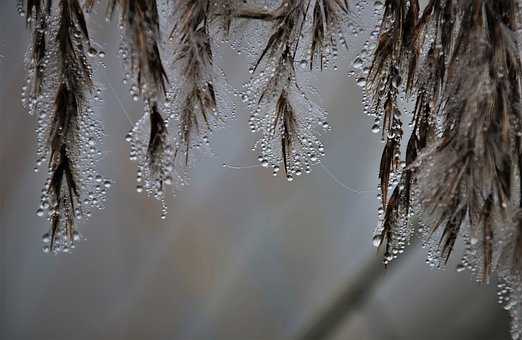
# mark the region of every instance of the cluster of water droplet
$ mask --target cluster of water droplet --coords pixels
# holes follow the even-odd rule
[[[165,199],[165,191],[167,187],[178,181],[184,183],[182,179],[174,170],[174,157],[175,151],[167,132],[161,136],[161,148],[152,160],[148,152],[151,131],[150,118],[151,101],[157,100],[159,89],[154,88],[155,80],[150,78],[150,73],[145,69],[140,69],[138,52],[133,50],[133,31],[127,27],[123,16],[119,22],[120,36],[120,44],[118,52],[124,67],[123,85],[128,85],[131,99],[135,102],[143,100],[144,104],[144,113],[125,137],[130,146],[129,159],[137,163],[136,190],[139,194],[143,192],[161,201],[162,209],[161,218],[165,220],[167,213],[167,207]],[[167,3],[161,1],[159,10],[163,14],[160,19],[168,12]],[[138,81],[138,73],[142,78]],[[146,68],[148,65],[140,66]]]
[[[155,159],[151,159],[148,153],[148,149],[151,131],[150,126],[150,108],[147,102],[145,104],[144,115],[136,123],[132,130],[127,134],[126,139],[130,146],[130,151],[129,158],[137,163],[137,180],[136,190],[138,193],[145,192],[162,202],[162,219],[166,218],[167,210],[165,199],[165,193],[166,187],[178,183],[183,186],[185,182],[183,175],[178,173],[175,164],[175,148],[167,134],[160,136],[162,143],[161,149],[161,154],[156,154]]]
[[[522,283],[521,285],[522,276],[519,270],[504,270],[499,273],[498,291],[497,294],[499,303],[503,305],[505,310],[509,311],[511,318],[511,333],[512,339],[516,340],[522,338]]]
[[[374,1],[359,1],[357,4],[359,13],[372,14],[379,19],[375,22],[369,21],[365,31],[369,33],[367,40],[363,42],[360,52],[355,57],[352,62],[352,68],[348,73],[355,81],[356,85],[361,88],[363,112],[372,119],[371,131],[376,134],[381,133],[382,129],[384,112],[383,108],[375,105],[373,94],[375,89],[369,87],[368,79],[374,51],[377,45],[380,28],[380,22],[383,12],[383,1],[378,0]],[[410,222],[411,218],[415,216],[414,207],[407,210],[400,208],[397,215],[393,217],[394,225],[387,238],[383,241],[383,233],[387,202],[382,202],[383,198],[381,193],[382,189],[379,184],[377,197],[378,203],[378,221],[372,242],[374,246],[379,247],[384,241],[389,242],[388,251],[383,262],[388,263],[404,252],[406,247],[410,242],[415,231]],[[402,174],[407,164],[401,158],[402,121],[400,107],[395,107],[391,125],[381,134],[383,142],[396,140],[399,146],[394,151],[392,169],[387,190],[388,198],[395,188],[399,186],[403,188],[406,183],[402,183]],[[403,90],[399,88],[401,83],[399,72],[395,72],[394,80],[395,92],[398,97]],[[387,88],[378,88],[379,96],[383,98]],[[384,85],[389,74],[383,74],[384,79],[375,83]],[[413,196],[409,200],[414,201]]]
[[[518,240],[520,236],[520,232],[517,218],[515,218],[515,223],[505,225],[501,225],[496,235],[500,237],[495,239],[496,244],[494,248],[497,252],[493,262],[497,276],[498,295],[498,302],[503,305],[504,309],[508,311],[511,317],[511,334],[513,339],[518,339],[522,338],[522,274],[518,257],[519,255]],[[520,180],[517,177],[516,181]]]
[[[74,242],[79,241],[81,237],[77,230],[76,222],[84,217],[90,217],[93,209],[102,209],[107,196],[108,190],[112,184],[110,180],[101,176],[96,169],[96,164],[102,155],[98,147],[103,136],[101,125],[94,115],[94,111],[86,106],[80,113],[78,127],[73,136],[68,142],[67,155],[71,163],[74,178],[78,187],[79,198],[71,197],[71,191],[66,194],[66,181],[62,186],[62,202],[57,202],[55,197],[49,195],[52,172],[49,167],[49,176],[43,189],[39,207],[35,213],[39,216],[46,216],[51,222],[54,216],[59,215],[61,222],[55,233],[53,252],[67,252],[74,247]],[[46,233],[43,238],[45,244],[43,249],[44,253],[49,251],[48,241],[50,233]]]
[[[390,232],[391,233],[388,246],[389,253],[385,254],[384,263],[387,264],[393,260],[398,258],[401,254],[405,252],[406,248],[410,243],[416,232],[422,234],[429,229],[420,221],[414,220],[418,214],[418,207],[414,204],[416,193],[415,186],[412,182],[412,187],[410,199],[411,204],[407,209],[403,206],[400,207],[396,216],[394,216],[394,225]],[[378,221],[372,242],[375,247],[379,247],[383,241],[383,233],[385,216],[386,212],[383,204],[380,184],[377,193],[378,207],[377,211],[378,217]],[[393,174],[388,189],[389,194],[398,184],[403,190],[403,183],[400,178],[400,174]],[[416,230],[414,226],[418,226]]]
[[[249,124],[251,131],[257,134],[259,138],[254,145],[253,149],[259,153],[258,159],[262,167],[271,167],[274,175],[279,173],[284,162],[283,151],[287,152],[287,179],[292,182],[295,177],[311,171],[311,166],[318,163],[320,159],[325,153],[325,148],[319,137],[321,131],[328,131],[330,127],[327,120],[327,112],[311,100],[301,87],[297,86],[295,78],[291,75],[282,74],[275,66],[269,66],[260,71],[246,84],[240,98],[246,103],[251,113]],[[285,132],[282,123],[278,121],[277,103],[283,91],[286,91],[289,103],[292,107],[296,123],[292,138],[291,150],[283,150],[281,140]],[[276,82],[280,87],[267,90],[275,77],[286,79],[290,78],[290,81]],[[265,91],[265,95],[260,101],[260,94]]]
[[[185,52],[166,60],[167,71],[171,80],[163,108],[168,121],[173,130],[172,137],[177,149],[176,167],[184,170],[186,179],[188,169],[194,165],[200,157],[212,155],[211,142],[214,133],[225,126],[232,120],[236,118],[237,112],[237,106],[234,100],[234,91],[230,85],[222,68],[224,61],[224,55],[221,44],[225,41],[223,33],[201,37],[199,32],[195,32],[195,39],[202,39],[210,44],[210,53],[204,48],[205,44],[178,40],[174,36],[167,44],[175,51]],[[216,25],[211,25],[211,30],[217,29]],[[187,114],[191,122],[187,125]],[[189,68],[193,72],[186,72]],[[193,58],[189,56],[198,56]]]
[[[373,118],[373,123],[370,130],[374,133],[379,133],[381,130],[381,113],[373,107],[372,102],[373,98],[369,94],[367,90],[368,78],[374,50],[375,50],[379,36],[380,23],[369,20],[368,23],[370,26],[364,28],[364,31],[369,32],[368,40],[364,41],[362,48],[352,61],[352,68],[348,73],[355,81],[357,86],[361,88],[362,92],[362,97],[363,113],[368,115],[371,118]],[[355,5],[358,9],[359,13],[366,13],[370,7],[371,13],[377,18],[381,18],[383,11],[383,2],[380,0],[376,0],[371,6],[368,1],[360,1]]]

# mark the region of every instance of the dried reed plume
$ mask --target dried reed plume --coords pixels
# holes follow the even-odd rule
[[[141,94],[144,100],[149,119],[149,125],[148,136],[139,136],[138,123],[131,133],[133,140],[133,144],[143,145],[146,149],[144,159],[139,160],[138,179],[142,178],[139,172],[146,172],[147,179],[146,188],[158,197],[162,196],[164,183],[168,182],[170,162],[169,155],[166,151],[170,149],[167,126],[159,110],[159,105],[166,93],[166,86],[168,79],[162,60],[160,50],[161,41],[160,30],[160,20],[156,0],[110,0],[107,15],[112,16],[117,5],[121,13],[120,21],[123,28],[124,43],[128,46],[123,53],[124,60],[129,63],[129,69],[135,76],[137,91],[132,90]],[[137,93],[132,93],[137,100]],[[143,139],[148,140],[148,144],[143,142]],[[135,145],[133,149],[139,147]]]
[[[271,164],[275,175],[279,170],[280,158],[287,178],[292,181],[294,175],[300,175],[303,170],[308,173],[312,164],[317,162],[319,156],[324,153],[324,147],[313,132],[312,121],[328,129],[325,112],[310,100],[297,81],[295,65],[298,57],[303,54],[307,55],[309,66],[311,70],[318,56],[320,68],[329,60],[329,55],[325,54],[326,47],[332,48],[330,53],[336,56],[338,39],[346,46],[345,37],[339,37],[341,18],[349,13],[347,1],[329,0],[316,1],[284,0],[276,9],[257,8],[253,6],[240,8],[237,12],[237,18],[254,19],[267,22],[271,25],[271,32],[267,42],[251,71],[259,76],[247,86],[247,92],[260,95],[250,100],[250,106],[254,112],[250,120],[251,130],[261,132],[261,139],[258,143],[262,151],[259,159],[264,167]],[[306,31],[311,38],[310,45],[303,48],[301,40]],[[269,117],[260,117],[259,113],[265,110],[269,112],[274,111]],[[279,139],[278,146],[273,144],[273,139]],[[277,156],[273,149],[279,150],[281,157]]]
[[[382,220],[374,240],[379,244],[385,243],[385,263],[402,251],[413,233],[413,217],[420,219],[426,240],[437,234],[441,239],[434,243],[429,255],[431,264],[437,266],[447,262],[459,236],[464,237],[466,247],[461,267],[470,269],[480,281],[487,282],[496,269],[513,293],[520,285],[520,237],[519,214],[522,191],[515,188],[521,171],[520,144],[521,128],[520,124],[521,66],[518,39],[515,33],[521,27],[517,2],[512,0],[475,0],[463,2],[452,0],[431,0],[420,14],[417,1],[386,1],[381,31],[370,74],[370,88],[374,95],[374,110],[383,117],[383,135],[387,141],[382,157],[380,175],[381,182]],[[400,151],[402,133],[398,110],[397,95],[401,90],[414,99],[413,127],[407,147],[405,160],[401,164]],[[519,338],[519,311],[513,309],[513,338]],[[503,299],[520,302],[520,294],[514,293]],[[388,196],[388,187],[395,185],[392,194]],[[407,80],[401,87],[401,79]]]
[[[211,132],[213,121],[219,120],[216,96],[214,84],[213,55],[210,34],[210,24],[215,11],[210,1],[185,0],[178,3],[174,13],[175,25],[170,36],[174,53],[172,65],[178,76],[180,84],[176,84],[172,92],[173,101],[177,102],[173,111],[178,124],[179,143],[182,145],[176,154],[183,157],[186,166],[189,162],[190,150],[199,137],[206,137]],[[227,32],[230,28],[229,15],[224,15],[224,24]],[[230,2],[226,2],[223,7],[225,14],[232,10]]]
[[[95,202],[88,199],[82,202],[80,193],[90,185],[88,180],[81,176],[79,166],[86,161],[94,160],[94,144],[97,136],[91,134],[96,131],[84,131],[86,122],[92,122],[95,128],[95,122],[90,116],[91,112],[88,108],[87,97],[93,87],[92,70],[87,59],[87,50],[91,49],[87,27],[82,7],[77,0],[43,1],[27,1],[28,22],[33,29],[33,45],[30,52],[29,66],[32,71],[32,85],[28,107],[31,113],[38,113],[40,126],[38,130],[39,154],[42,160],[49,154],[49,167],[50,175],[38,214],[43,216],[44,208],[48,208],[51,225],[50,234],[44,235],[44,241],[50,245],[44,247],[44,251],[68,251],[80,237],[76,229],[76,220],[83,215],[82,206],[97,206],[102,195],[90,193]],[[89,140],[93,147],[91,154],[81,144]],[[57,44],[49,44],[52,39]],[[91,168],[90,175],[95,173]]]

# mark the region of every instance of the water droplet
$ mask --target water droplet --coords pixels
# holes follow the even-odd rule
[[[90,47],[87,52],[87,54],[89,57],[93,57],[96,56],[97,52],[97,51],[94,47]]]
[[[366,78],[362,77],[357,79],[356,83],[359,87],[363,87],[362,88],[366,86]]]
[[[377,235],[374,235],[372,239],[372,243],[374,247],[379,247],[381,245],[382,241],[382,236],[379,234],[375,234]]]
[[[43,234],[42,238],[42,242],[47,244],[48,243],[50,242],[50,237],[49,233],[44,233],[46,234]]]
[[[362,69],[363,65],[363,60],[359,57],[357,57],[354,61],[352,65],[355,69]]]

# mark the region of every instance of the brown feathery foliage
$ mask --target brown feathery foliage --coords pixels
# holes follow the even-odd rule
[[[152,98],[164,94],[166,90],[167,75],[165,71],[160,53],[160,23],[156,1],[136,0],[111,0],[109,3],[109,10],[108,15],[112,16],[117,5],[119,6],[121,13],[121,23],[123,24],[125,32],[125,37],[130,39],[126,42],[129,44],[131,69],[136,73],[138,87],[140,92],[144,92],[145,98]]]
[[[410,205],[413,198],[412,188],[415,170],[412,166],[420,153],[435,136],[434,116],[445,79],[446,62],[449,58],[455,21],[455,9],[452,1],[434,0],[428,3],[420,18],[418,1],[386,1],[385,6],[384,19],[381,25],[381,33],[370,72],[370,84],[374,99],[374,109],[377,114],[376,123],[382,119],[383,137],[386,141],[379,172],[383,223],[375,241],[386,244],[385,257],[387,262],[393,258],[392,247],[401,249],[410,237],[407,226],[411,209]],[[403,133],[403,122],[398,100],[401,84],[407,93],[416,98],[412,121],[413,128],[407,145],[405,159],[401,163],[401,145]],[[421,53],[424,48],[429,49],[418,66]],[[425,38],[429,31],[434,33],[427,43]],[[388,192],[392,186],[396,186],[389,197]],[[396,241],[392,238],[401,235]],[[401,83],[406,79],[406,84]]]
[[[315,2],[313,9],[312,32],[310,51],[310,69],[313,68],[315,58],[318,57],[320,61],[320,68],[323,69],[323,63],[326,58],[324,54],[325,48],[329,45],[335,49],[336,48],[335,37],[340,28],[342,17],[348,14],[348,0],[321,0]],[[348,47],[344,38],[344,37],[341,37],[341,42],[347,49]]]
[[[376,110],[383,112],[383,133],[387,139],[380,170],[383,209],[383,221],[376,237],[379,243],[386,242],[385,260],[390,261],[408,238],[412,204],[417,208],[432,234],[441,228],[439,247],[442,260],[447,261],[459,235],[467,235],[468,247],[463,262],[471,268],[475,268],[478,261],[482,262],[479,279],[486,282],[494,268],[495,252],[502,252],[494,238],[513,217],[513,209],[520,198],[512,198],[513,174],[520,172],[519,164],[520,112],[519,108],[521,67],[517,39],[514,33],[520,25],[517,3],[511,0],[501,1],[475,0],[464,3],[448,0],[431,0],[420,15],[415,1],[387,1],[381,32],[370,74],[371,88],[374,92]],[[413,128],[406,150],[404,170],[399,169],[401,134],[389,129],[397,115],[397,96],[402,78],[408,79],[403,89],[416,97],[413,113]],[[389,198],[387,192],[391,184],[397,185]],[[394,82],[388,78],[393,75],[397,78]],[[387,71],[384,65],[390,65],[391,70]],[[422,55],[423,47],[428,51]]]
[[[41,1],[29,0],[27,4],[27,21],[33,29],[33,45],[31,49],[29,65],[32,70],[32,81],[31,96],[28,104],[30,112],[38,114],[40,124],[38,141],[43,144],[39,147],[39,153],[43,158],[49,154],[49,176],[46,193],[42,198],[41,206],[37,213],[43,216],[43,209],[48,208],[51,225],[50,234],[44,235],[44,242],[51,243],[43,249],[52,252],[68,251],[80,237],[76,229],[76,220],[83,216],[81,196],[81,192],[89,186],[79,174],[79,166],[85,159],[93,160],[94,154],[86,155],[82,141],[87,138],[93,145],[96,137],[92,136],[90,131],[82,131],[85,122],[90,120],[87,102],[87,96],[93,88],[92,70],[87,58],[87,50],[91,49],[87,27],[82,7],[78,0]],[[90,193],[97,203],[86,198],[84,206],[98,204],[98,194]],[[57,44],[49,44],[52,39]]]
[[[292,51],[295,58],[301,39],[304,35],[304,30],[307,20],[310,19],[311,23],[309,54],[309,63],[312,70],[316,57],[319,57],[321,70],[326,57],[323,50],[327,47],[337,48],[338,41],[347,48],[346,42],[343,36],[338,39],[336,35],[342,31],[341,24],[344,16],[348,15],[349,11],[348,0],[284,0],[277,8],[270,10],[265,7],[247,6],[239,6],[234,15],[239,18],[260,20],[273,22],[273,32],[268,41],[261,56],[255,66],[256,69],[267,52],[273,53],[286,44]]]
[[[42,91],[43,71],[44,66],[43,63],[46,52],[46,38],[48,23],[48,17],[50,16],[51,6],[51,1],[35,0],[27,0],[27,16],[28,18],[27,23],[33,30],[32,62],[31,62],[34,68],[35,75],[34,76],[34,82],[32,92],[33,97],[39,97]]]
[[[78,213],[75,208],[80,199],[79,186],[76,176],[78,170],[70,158],[69,151],[78,147],[70,144],[76,142],[74,134],[78,133],[80,111],[85,109],[85,92],[92,88],[91,71],[87,61],[83,44],[78,44],[77,40],[73,35],[75,31],[79,31],[85,40],[89,40],[88,32],[82,10],[77,0],[60,0],[60,21],[57,36],[59,55],[59,67],[61,71],[61,80],[55,100],[55,111],[49,138],[49,143],[51,148],[50,165],[52,174],[48,190],[50,204],[52,208],[51,219],[52,225],[50,239],[50,250],[54,251],[54,244],[61,222],[64,226],[65,239],[73,242],[75,235],[75,217]],[[61,187],[65,184],[65,188]]]
[[[159,111],[159,103],[166,94],[166,86],[168,79],[161,56],[160,49],[161,42],[159,13],[156,0],[110,0],[107,15],[112,16],[117,5],[121,13],[121,23],[123,27],[124,42],[127,46],[127,51],[123,53],[126,62],[129,55],[129,69],[136,76],[137,90],[143,97],[150,121],[149,135],[148,137],[149,143],[145,143],[146,155],[146,170],[138,169],[138,174],[142,171],[146,171],[149,178],[146,187],[156,195],[162,196],[164,181],[170,182],[167,168],[170,163],[169,156],[168,133],[167,126]],[[133,136],[136,144],[143,144],[139,140],[140,136]],[[131,135],[140,133],[136,127],[131,131]]]
[[[329,58],[324,52],[328,48],[332,49],[329,53],[337,54],[337,42],[347,45],[343,36],[339,37],[341,19],[348,14],[348,5],[347,1],[329,0],[314,1],[292,0],[285,0],[277,7],[271,10],[252,6],[240,8],[237,12],[237,18],[262,20],[268,22],[271,27],[271,32],[266,44],[251,70],[255,74],[259,75],[258,79],[253,79],[247,88],[249,93],[258,94],[257,98],[251,99],[249,105],[254,112],[250,122],[252,131],[260,131],[262,136],[258,143],[262,150],[259,158],[263,166],[268,166],[271,162],[275,175],[278,171],[280,162],[284,165],[285,174],[290,181],[294,175],[300,175],[303,170],[308,173],[312,164],[317,162],[319,156],[323,154],[324,148],[313,132],[310,121],[315,121],[327,129],[326,113],[310,101],[297,81],[295,65],[298,57],[302,54],[307,55],[310,70],[318,58],[321,70]],[[258,112],[265,109],[269,111],[274,110],[274,114],[269,117],[258,117]],[[311,42],[307,48],[301,39],[308,32]],[[279,146],[270,146],[275,138],[279,139]],[[280,148],[280,157],[274,154],[273,148]],[[307,118],[306,113],[312,114]]]
[[[412,83],[413,73],[409,70],[414,69],[418,53],[415,43],[415,31],[419,8],[418,1],[392,0],[386,0],[384,7],[383,20],[381,24],[378,44],[374,53],[374,57],[369,74],[369,89],[373,97],[373,109],[376,115],[376,123],[382,122],[382,136],[385,141],[385,145],[380,164],[379,177],[380,198],[383,203],[382,213],[384,217],[381,230],[376,237],[375,242],[386,242],[385,257],[387,263],[392,257],[392,250],[390,246],[393,237],[392,228],[400,218],[399,211],[404,203],[409,204],[401,197],[401,191],[398,185],[389,198],[388,192],[390,187],[397,184],[399,174],[403,165],[401,161],[401,145],[403,133],[403,127],[402,114],[398,104],[398,97],[404,74],[408,77],[407,82],[408,86]]]
[[[177,86],[174,95],[180,103],[174,110],[174,114],[178,117],[178,126],[180,141],[184,149],[178,153],[184,155],[185,166],[189,161],[190,150],[194,141],[199,136],[206,136],[210,132],[212,120],[218,119],[216,94],[213,82],[214,77],[213,64],[213,56],[209,28],[215,10],[211,5],[210,1],[185,0],[180,2],[175,9],[175,25],[171,33],[171,39],[173,43],[174,57],[173,64],[178,73],[181,84]],[[231,3],[227,2],[223,7],[226,15],[232,10]],[[223,22],[227,31],[231,28],[228,14]]]
[[[265,47],[255,65],[254,71],[258,68],[261,62],[266,58],[271,59],[275,59],[276,70],[273,77],[269,80],[261,93],[258,103],[260,103],[267,97],[277,97],[275,115],[273,123],[272,132],[274,135],[280,132],[281,150],[285,173],[289,177],[288,169],[289,159],[292,152],[292,147],[298,134],[297,130],[298,126],[296,116],[296,111],[289,100],[287,89],[291,86],[291,82],[295,79],[295,56],[297,47],[306,15],[306,5],[304,1],[296,0],[298,1],[283,1],[278,9],[276,9],[272,19],[272,23],[273,31]]]
[[[522,202],[520,142],[522,133],[520,105],[522,67],[517,33],[521,27],[519,4],[513,0],[430,0],[420,14],[415,0],[386,1],[379,39],[370,72],[369,83],[378,120],[383,117],[383,135],[386,139],[380,170],[382,210],[374,242],[377,246],[385,243],[385,264],[396,257],[409,241],[418,219],[426,243],[431,245],[428,252],[428,262],[435,267],[447,263],[459,237],[465,240],[465,250],[459,269],[469,269],[480,282],[487,282],[495,271],[499,277],[499,299],[512,314],[512,338],[517,339],[521,336],[522,247],[520,208]],[[389,124],[398,118],[398,93],[414,99],[411,136],[407,145],[404,163],[400,163],[401,130],[394,131]],[[430,241],[437,234],[439,241]],[[390,196],[387,191],[395,186]],[[401,79],[408,80],[401,86]],[[396,126],[403,126],[398,119]]]

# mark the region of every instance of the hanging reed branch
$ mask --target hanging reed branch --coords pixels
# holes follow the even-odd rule
[[[180,147],[177,153],[184,161],[184,166],[188,165],[191,149],[199,144],[202,137],[206,139],[211,132],[213,124],[219,119],[214,79],[213,54],[210,35],[210,26],[214,10],[210,1],[185,0],[178,3],[174,15],[176,19],[175,24],[170,36],[174,53],[172,65],[179,80],[179,84],[175,84],[171,92],[174,104],[173,115],[177,121]],[[223,5],[225,12],[224,18],[228,18],[228,13],[231,9],[228,2]],[[227,31],[230,27],[229,19],[225,19],[224,24]]]
[[[253,113],[250,119],[251,130],[260,133],[260,139],[255,145],[261,151],[258,159],[264,167],[271,166],[276,176],[282,163],[286,177],[290,181],[304,172],[309,173],[313,164],[318,162],[320,156],[324,155],[324,146],[315,132],[317,125],[329,130],[326,112],[310,100],[297,81],[296,64],[304,65],[308,64],[311,70],[318,57],[321,70],[331,57],[336,57],[338,40],[346,45],[341,28],[342,16],[348,14],[348,4],[344,1],[321,1],[285,0],[276,8],[270,11],[265,8],[245,7],[238,9],[237,17],[245,19],[254,19],[269,23],[271,27],[271,33],[259,57],[250,71],[256,75],[246,87],[247,101]],[[302,37],[308,33],[311,38],[310,46],[303,48]],[[330,54],[324,53],[329,47]]]
[[[117,6],[121,13],[120,22],[123,28],[123,41],[126,46],[121,49],[123,58],[129,69],[135,77],[135,84],[131,89],[131,94],[136,101],[140,94],[144,100],[145,110],[144,117],[148,122],[143,119],[137,122],[129,134],[128,140],[131,144],[131,159],[138,160],[137,191],[141,192],[144,188],[157,198],[162,199],[165,185],[171,183],[172,161],[172,147],[169,142],[167,125],[160,112],[160,104],[165,97],[168,78],[164,68],[160,51],[161,40],[160,29],[160,20],[156,0],[110,0],[109,5],[108,16],[112,16]]]
[[[383,134],[387,139],[381,169],[382,220],[375,237],[375,244],[385,244],[385,263],[403,251],[413,232],[415,220],[420,220],[424,238],[431,244],[428,255],[430,264],[440,266],[448,261],[459,236],[463,238],[466,245],[460,268],[468,268],[479,281],[487,282],[496,269],[503,284],[501,301],[505,302],[513,317],[513,336],[516,340],[520,335],[520,309],[512,307],[520,303],[520,246],[519,207],[522,193],[517,187],[521,170],[520,149],[521,128],[520,124],[521,66],[517,32],[521,28],[517,2],[512,0],[475,0],[463,2],[451,0],[430,0],[421,15],[414,1],[387,1],[379,40],[372,65],[370,87],[374,92],[374,106],[383,113]],[[382,101],[382,89],[393,93],[392,102],[397,107],[397,95],[402,91],[414,99],[412,129],[402,169],[388,164],[401,164],[398,151],[394,162],[389,161],[390,118],[388,113],[389,95]],[[393,74],[408,81],[401,88],[398,80],[389,88],[387,79]],[[396,70],[385,71],[385,64],[398,66]],[[399,150],[402,141],[397,137],[394,147]],[[439,242],[428,241],[435,235],[439,236]],[[387,189],[395,186],[390,196]]]
[[[46,209],[51,225],[50,233],[43,235],[44,252],[68,252],[81,237],[77,230],[77,220],[90,215],[89,207],[100,207],[107,191],[102,182],[110,187],[110,182],[97,175],[93,165],[98,156],[95,146],[102,133],[98,123],[92,116],[92,111],[89,107],[88,97],[93,88],[92,71],[86,53],[91,49],[89,36],[82,7],[77,0],[43,1],[27,0],[27,18],[29,25],[33,30],[33,43],[29,53],[29,74],[32,84],[28,101],[26,97],[27,86],[23,90],[23,97],[26,102],[29,112],[38,115],[39,127],[37,131],[39,164],[49,157],[49,176],[37,215],[43,216]],[[82,193],[88,192],[87,197],[82,198]]]

